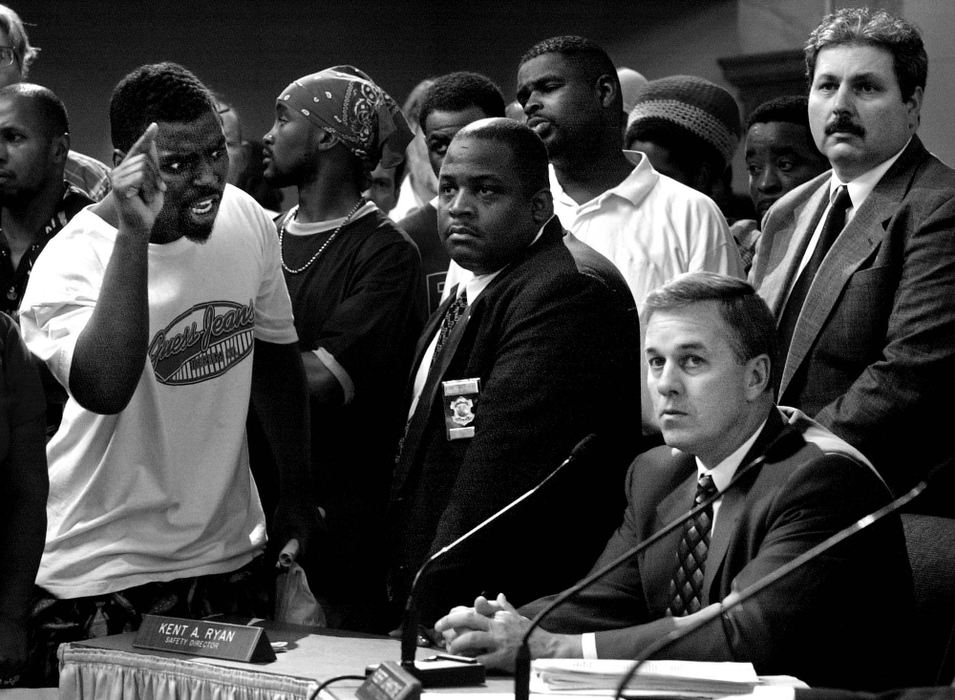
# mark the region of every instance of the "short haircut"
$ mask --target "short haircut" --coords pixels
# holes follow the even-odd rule
[[[623,114],[622,90],[615,65],[603,48],[589,39],[575,35],[564,35],[549,38],[536,44],[524,53],[519,62],[520,66],[538,56],[553,53],[557,53],[574,62],[583,72],[587,80],[593,82],[602,75],[608,75],[616,89],[616,98],[612,107],[622,118]]]
[[[191,122],[211,111],[216,114],[215,101],[212,94],[194,74],[176,63],[164,62],[142,66],[125,76],[114,89],[110,104],[110,121],[113,146],[123,152],[127,152],[151,123],[156,121],[175,122]]]
[[[903,101],[910,100],[916,87],[925,88],[928,68],[928,59],[920,33],[914,25],[901,18],[893,16],[884,11],[862,7],[840,9],[824,18],[821,24],[811,32],[804,49],[807,80],[811,87],[818,53],[825,48],[843,45],[869,45],[884,49],[893,56],[894,70],[900,89]]]
[[[30,83],[14,83],[0,89],[0,99],[7,97],[28,99],[32,102],[40,119],[47,138],[51,140],[69,132],[69,123],[67,111],[64,104],[52,91],[45,87]]]
[[[415,86],[406,98],[402,107],[402,111],[410,127],[416,128],[419,123],[418,118],[424,96],[428,89],[434,82],[434,78],[429,77],[422,80]]]
[[[424,93],[417,120],[423,130],[429,114],[434,111],[461,111],[474,107],[478,108],[488,117],[505,117],[505,105],[503,96],[497,85],[484,75],[472,72],[461,71],[439,76]]]
[[[20,68],[22,77],[26,79],[30,67],[39,52],[39,48],[31,46],[21,18],[13,9],[0,3],[0,27],[8,36],[17,62]]]
[[[748,117],[746,125],[747,130],[755,124],[759,123],[780,122],[789,123],[804,127],[809,131],[810,127],[808,116],[808,97],[799,95],[787,95],[768,100],[758,105]]]
[[[495,142],[502,145],[510,151],[512,161],[517,171],[525,195],[528,199],[541,190],[549,188],[548,163],[548,154],[544,144],[534,131],[521,123],[502,117],[487,121],[483,120],[466,126],[455,135],[455,140],[467,138]]]
[[[717,302],[720,313],[731,333],[730,343],[740,364],[765,353],[769,357],[771,369],[775,372],[777,347],[775,320],[767,305],[750,284],[742,280],[718,273],[700,271],[681,274],[664,285],[654,290],[647,296],[645,304],[648,321],[654,311],[666,311],[683,308],[695,303],[711,301]]]

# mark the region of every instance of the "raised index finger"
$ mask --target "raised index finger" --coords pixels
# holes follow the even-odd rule
[[[135,143],[130,148],[125,155],[124,160],[128,159],[141,153],[156,155],[155,143],[155,139],[158,132],[158,124],[153,121]]]

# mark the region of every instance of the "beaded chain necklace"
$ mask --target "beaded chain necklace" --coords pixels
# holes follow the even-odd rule
[[[362,196],[356,204],[330,236],[321,246],[318,250],[303,266],[296,269],[290,268],[286,263],[284,257],[283,241],[287,223],[295,217],[299,208],[297,205],[285,216],[279,230],[280,256],[283,270],[291,274],[300,274],[310,267],[320,256],[331,242],[336,238],[338,234],[366,202]]]

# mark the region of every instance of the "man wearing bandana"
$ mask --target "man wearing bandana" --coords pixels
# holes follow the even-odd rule
[[[328,526],[328,542],[304,563],[312,588],[325,603],[329,626],[383,632],[384,574],[371,552],[379,545],[393,462],[393,447],[403,426],[403,394],[416,341],[426,318],[425,293],[417,249],[407,235],[362,195],[375,166],[393,167],[401,162],[411,134],[395,102],[366,75],[352,66],[337,66],[295,80],[276,97],[274,125],[264,138],[265,176],[274,186],[297,186],[299,205],[276,219],[284,274],[290,294],[311,399],[314,469]]]

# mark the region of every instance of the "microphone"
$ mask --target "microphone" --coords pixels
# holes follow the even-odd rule
[[[590,574],[559,595],[540,611],[531,621],[516,652],[514,690],[515,700],[529,700],[530,660],[529,638],[546,616],[555,609],[664,537],[708,507],[747,475],[768,462],[773,462],[787,458],[802,448],[805,442],[800,433],[787,426],[766,448],[763,453],[739,469],[723,491],[716,493],[705,499],[686,514],[672,521],[604,566]]]
[[[716,606],[710,606],[699,614],[699,618],[685,628],[673,630],[663,637],[649,644],[641,651],[640,656],[624,675],[618,685],[615,694],[615,700],[621,697],[630,681],[648,659],[689,635],[706,624],[738,606],[752,597],[859,532],[900,509],[921,494],[935,474],[947,465],[943,463],[934,467],[915,487],[884,506],[868,514],[759,579],[737,593],[731,593]]]
[[[592,432],[580,441],[561,464],[541,481],[516,499],[429,557],[418,570],[414,578],[407,597],[401,631],[401,658],[400,665],[419,679],[424,687],[432,687],[477,684],[483,683],[485,678],[484,666],[473,660],[455,662],[445,655],[443,659],[439,657],[433,662],[415,662],[419,616],[414,600],[419,582],[435,563],[464,542],[496,521],[542,489],[571,464],[586,458],[593,452],[596,437]]]

